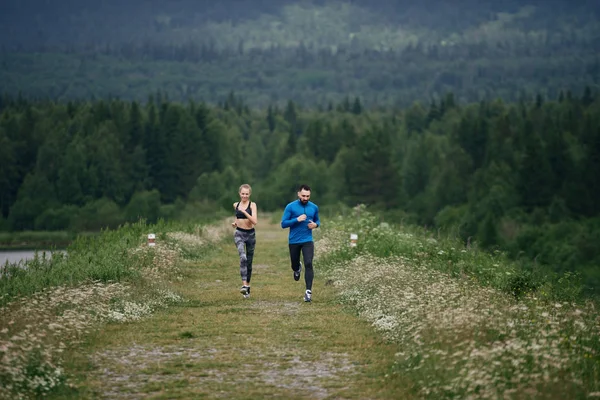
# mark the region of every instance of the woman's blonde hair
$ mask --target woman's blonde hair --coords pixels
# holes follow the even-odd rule
[[[248,189],[251,195],[252,193],[252,189],[250,185],[248,184],[242,184],[239,188],[238,193],[240,193],[242,189]]]

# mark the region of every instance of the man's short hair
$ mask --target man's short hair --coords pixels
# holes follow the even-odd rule
[[[299,187],[298,191],[306,190],[307,191],[311,191],[311,189],[308,185],[304,184],[303,184]]]

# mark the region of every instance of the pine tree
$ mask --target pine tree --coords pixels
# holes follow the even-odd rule
[[[83,141],[80,137],[76,137],[65,149],[65,154],[58,172],[58,178],[56,182],[56,189],[58,198],[62,204],[70,204],[80,206],[84,204],[85,200],[80,182],[84,180],[87,168],[86,151]]]
[[[269,105],[267,111],[267,115],[266,119],[268,124],[269,130],[272,133],[275,129],[275,122],[276,124],[273,108],[271,105]]]
[[[356,115],[358,115],[362,113],[362,106],[359,98],[357,97],[355,97],[352,107],[352,113]]]
[[[150,103],[148,110],[148,118],[145,125],[144,144],[144,149],[146,153],[151,188],[154,188],[160,190],[162,183],[161,178],[163,171],[167,149],[166,148],[167,145],[165,136],[161,134],[160,127],[159,116],[156,107],[153,103]]]
[[[419,136],[408,141],[404,159],[402,161],[401,175],[402,179],[402,191],[405,193],[409,200],[413,199],[422,192],[423,192],[428,184],[430,168],[427,161],[427,156],[423,138]]]
[[[552,185],[553,181],[552,172],[548,159],[545,153],[543,144],[539,135],[534,129],[530,120],[526,120],[522,135],[523,144],[524,144],[520,162],[518,187],[522,198],[522,203],[525,208],[530,211],[537,207],[545,207],[549,205],[552,197]]]
[[[126,165],[127,179],[130,184],[130,190],[128,190],[128,199],[134,193],[138,191],[143,191],[150,188],[149,168],[146,159],[146,153],[141,144],[140,144],[135,146],[135,147],[128,158]]]
[[[485,157],[488,140],[488,123],[486,119],[476,115],[472,112],[467,111],[466,115],[463,116],[458,126],[453,135],[456,141],[469,155],[473,162],[474,169],[480,168],[483,164]]]
[[[380,126],[375,126],[358,139],[356,159],[351,161],[355,164],[353,174],[349,177],[348,190],[352,200],[356,202],[363,202],[367,204],[380,206],[386,208],[392,208],[397,204],[396,191],[398,183],[398,177],[391,159],[390,135]]]
[[[17,155],[14,147],[14,143],[10,140],[1,127],[0,128],[0,217],[6,218],[8,215],[9,209],[16,199],[19,186],[19,173],[16,160],[17,160]]]
[[[588,86],[586,86],[584,90],[584,93],[581,100],[583,106],[586,107],[593,103],[594,102],[594,98],[592,94],[591,88]]]
[[[178,158],[180,156],[179,152],[178,131],[182,111],[181,107],[173,104],[169,104],[166,109],[158,131],[159,140],[163,148],[163,158],[159,162],[157,170],[155,174],[156,178],[156,187],[161,194],[161,200],[166,203],[170,203],[174,202],[178,195],[179,189],[179,182],[178,177],[180,161]]]
[[[193,186],[197,178],[203,171],[203,159],[207,154],[207,150],[202,142],[203,136],[191,115],[183,113],[179,122],[176,134],[172,139],[171,153],[170,156],[173,160],[177,160],[174,166],[177,172],[177,176],[176,180],[177,184],[177,196],[181,198],[186,198]]]
[[[427,126],[427,113],[419,103],[414,103],[405,113],[405,122],[407,131],[409,134],[422,132]]]
[[[53,185],[41,174],[32,173],[26,176],[18,192],[17,200],[10,209],[8,221],[13,230],[33,230],[35,227],[35,219],[47,209],[57,205],[57,203]]]
[[[127,140],[124,144],[127,151],[131,151],[137,146],[142,144],[143,140],[144,133],[143,124],[144,123],[143,118],[140,107],[138,103],[134,101],[131,104],[128,121],[128,131]]]
[[[440,119],[442,114],[440,108],[434,99],[432,99],[430,105],[426,120],[428,125],[432,122]]]
[[[284,119],[284,120],[288,122],[291,128],[291,132],[296,132],[297,119],[298,117],[297,116],[296,107],[293,101],[289,100],[283,115]]]
[[[587,211],[587,216],[596,216],[600,215],[600,180],[597,173],[600,171],[600,126],[592,130],[586,141],[587,143],[583,167],[584,165],[582,179],[586,187],[590,201],[589,207]]]

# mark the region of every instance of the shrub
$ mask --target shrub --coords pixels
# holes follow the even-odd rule
[[[125,220],[129,222],[134,222],[140,219],[144,219],[149,223],[156,223],[159,217],[161,204],[159,190],[148,191],[136,192],[132,197],[130,201],[125,208],[124,213]]]
[[[47,209],[35,219],[35,229],[40,230],[56,231],[61,230],[68,230],[73,220],[77,218],[78,207],[71,205],[65,205],[57,209]]]

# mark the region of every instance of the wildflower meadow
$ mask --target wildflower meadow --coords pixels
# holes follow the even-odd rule
[[[338,288],[342,301],[369,323],[388,340],[400,346],[390,374],[408,376],[415,382],[415,396],[427,398],[493,399],[500,398],[600,398],[600,316],[595,302],[582,297],[573,276],[533,273],[510,261],[499,252],[487,253],[456,239],[414,228],[391,227],[360,205],[354,211],[354,217],[333,220],[317,246],[319,265],[326,270],[326,279]],[[356,247],[350,246],[350,233],[358,235]]]
[[[205,227],[162,224],[150,226],[140,222],[112,231],[107,231],[96,237],[80,237],[65,252],[49,257],[38,257],[24,265],[4,265],[0,282],[0,398],[13,399],[39,398],[73,384],[64,371],[62,356],[66,350],[80,344],[89,333],[108,323],[126,323],[140,320],[165,307],[185,301],[183,297],[170,289],[169,282],[183,279],[178,267],[184,258],[197,256],[221,238],[224,230],[219,227]],[[149,230],[161,232],[156,245],[151,247],[146,243]]]
[[[282,279],[293,285],[287,264],[282,230],[265,230],[257,267],[257,286],[252,299],[238,298],[237,255],[230,241],[231,227],[226,221],[206,226],[161,223],[151,226],[140,222],[92,237],[81,237],[61,255],[37,258],[26,265],[4,265],[0,282],[0,398],[21,399],[58,396],[62,393],[103,393],[102,378],[138,377],[130,395],[141,395],[146,390],[208,395],[228,379],[235,383],[240,333],[238,318],[270,319],[268,324],[250,325],[254,334],[242,331],[257,370],[274,369],[251,386],[255,393],[274,395],[292,387],[281,384],[282,375],[268,355],[285,353],[295,362],[317,365],[336,347],[354,375],[350,381],[344,380],[349,371],[332,373],[329,379],[337,384],[318,383],[323,376],[308,376],[302,389],[321,399],[336,393],[360,393],[370,375],[362,369],[373,362],[357,362],[367,356],[379,359],[372,367],[382,383],[368,387],[377,397],[455,399],[583,399],[600,397],[600,317],[595,300],[584,296],[575,274],[556,275],[532,269],[510,260],[501,252],[487,252],[470,243],[421,228],[390,225],[361,205],[349,217],[325,217],[323,227],[315,235],[317,281],[314,304],[307,306],[281,286]],[[107,348],[97,347],[80,362],[95,364],[108,373],[74,382],[72,360],[65,356],[110,323],[114,333],[129,324],[134,331],[155,312],[190,301],[176,287],[184,288],[200,307],[187,308],[184,315],[175,315],[165,331],[161,347],[148,354],[157,355],[163,348],[165,361],[148,368],[147,359],[133,360],[154,342],[130,342]],[[345,330],[349,319],[358,321],[370,331],[355,339]],[[315,355],[301,346],[315,346],[306,334],[330,339],[319,339],[320,353]],[[356,345],[371,334],[385,345],[372,341],[369,348]],[[290,348],[291,320],[301,331]],[[156,246],[148,246],[147,236],[149,229],[156,233]],[[118,365],[117,354],[130,354],[127,366]],[[335,301],[320,303],[321,290]],[[163,382],[157,386],[143,380],[150,376]],[[147,332],[148,338],[156,340],[154,327]],[[207,365],[197,354],[204,347]],[[310,317],[327,314],[327,319],[315,321]],[[184,286],[193,271],[196,281]],[[273,341],[282,347],[273,354]],[[174,344],[180,340],[190,340],[185,346]],[[206,297],[196,292],[204,290],[212,293]],[[117,397],[115,391],[103,395]],[[353,244],[349,235],[359,238]]]

